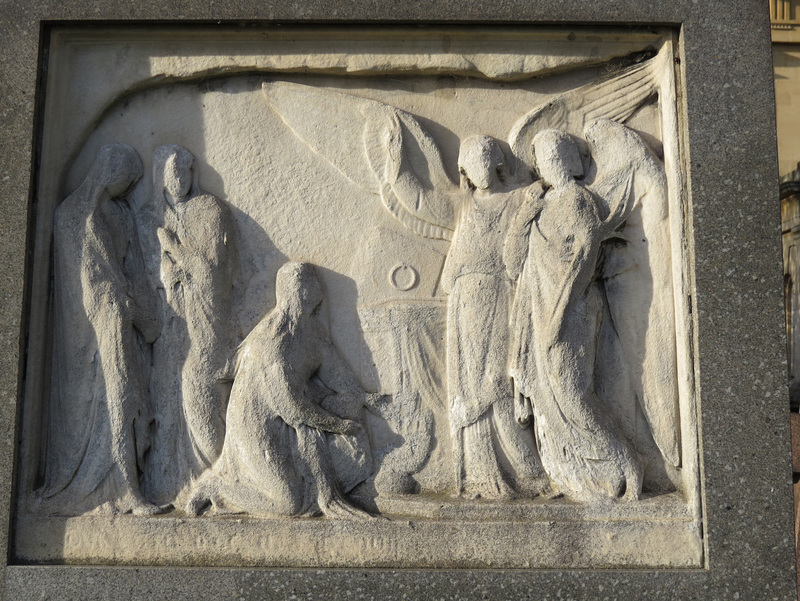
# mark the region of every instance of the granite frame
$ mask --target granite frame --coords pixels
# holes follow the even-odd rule
[[[26,5],[5,1],[0,5],[4,93],[0,98],[0,111],[6,126],[0,134],[3,157],[0,180],[3,263],[0,281],[0,334],[4,351],[0,356],[0,488],[4,509],[0,516],[0,535],[8,548],[20,401],[23,395],[32,238],[37,202],[34,186],[41,115],[41,63],[48,24],[69,21],[100,25],[121,21],[256,25],[288,23],[437,24],[447,23],[504,25],[548,23],[677,27],[679,34],[679,93],[683,110],[688,219],[695,235],[686,242],[694,258],[695,366],[700,403],[702,481],[707,565],[704,569],[659,571],[413,570],[324,570],[39,566],[16,565],[8,549],[0,591],[3,599],[208,598],[361,598],[512,599],[534,596],[540,599],[789,599],[795,596],[788,409],[786,388],[778,183],[768,8],[761,0],[737,0],[724,8],[680,0],[651,9],[630,0],[613,0],[588,7],[576,2],[506,0],[494,4],[490,15],[478,2],[348,3],[333,8],[313,0],[302,5],[245,0],[236,6],[187,0],[167,9],[150,0],[133,5],[119,0],[84,4],[69,0]]]

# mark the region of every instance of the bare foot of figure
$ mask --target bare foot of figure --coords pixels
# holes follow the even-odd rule
[[[554,484],[551,484],[549,490],[543,494],[543,498],[550,500],[560,499],[564,497],[564,493]]]
[[[196,517],[200,515],[213,504],[208,495],[202,490],[195,490],[191,495],[185,506],[185,512],[187,515]]]
[[[516,480],[514,483],[514,489],[518,492],[519,496],[531,499],[539,497],[547,498],[552,492],[551,484],[548,478],[545,476],[531,480]]]
[[[148,516],[165,514],[173,510],[174,508],[173,504],[161,505],[157,505],[145,502],[145,503],[138,504],[130,509],[130,514],[138,516]]]
[[[641,498],[642,486],[642,479],[641,468],[632,462],[627,466],[625,486],[626,486],[622,501],[626,502],[630,502],[638,500]]]

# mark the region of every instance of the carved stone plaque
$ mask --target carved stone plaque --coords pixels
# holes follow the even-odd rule
[[[249,33],[63,29],[51,38],[39,178],[31,336],[20,463],[14,553],[21,561],[113,564],[323,567],[525,568],[698,567],[704,566],[690,294],[673,37],[672,30],[450,29],[276,29]]]

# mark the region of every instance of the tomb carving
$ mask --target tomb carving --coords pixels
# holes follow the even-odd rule
[[[670,43],[659,42],[602,59],[566,60],[555,70],[534,61],[511,74],[431,55],[425,68],[381,64],[349,76],[350,58],[318,56],[306,66],[223,69],[209,82],[181,73],[131,89],[63,159],[64,174],[52,217],[51,345],[41,362],[50,364],[37,441],[26,451],[38,468],[29,480],[26,516],[99,519],[126,513],[157,528],[173,519],[202,528],[229,528],[231,515],[251,525],[265,520],[311,528],[344,520],[369,523],[379,530],[422,519],[535,524],[584,519],[618,519],[630,533],[653,516],[662,528],[679,522],[693,545],[689,565],[699,562],[696,450],[691,384],[679,146]],[[395,565],[388,546],[375,565]],[[399,558],[396,565],[417,566],[415,559]],[[363,558],[342,565],[374,565]]]

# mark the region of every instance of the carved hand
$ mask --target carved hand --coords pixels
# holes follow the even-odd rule
[[[368,407],[377,407],[385,403],[386,395],[379,393],[373,393],[369,392],[365,394],[364,404]]]
[[[528,249],[528,242],[531,225],[541,212],[545,203],[544,197],[545,191],[543,183],[539,180],[526,189],[526,197],[513,219],[504,243],[503,258],[507,273],[511,281],[516,281],[522,270],[525,262]]]
[[[530,425],[533,415],[532,407],[530,399],[519,393],[517,393],[514,404],[514,416],[519,426],[524,429]]]
[[[161,321],[157,312],[148,311],[142,309],[135,299],[129,297],[125,299],[126,313],[133,324],[143,335],[147,343],[152,343],[160,336]]]
[[[531,200],[538,200],[543,199],[546,192],[546,188],[544,182],[540,179],[535,182],[529,186],[526,190],[527,194]]]

